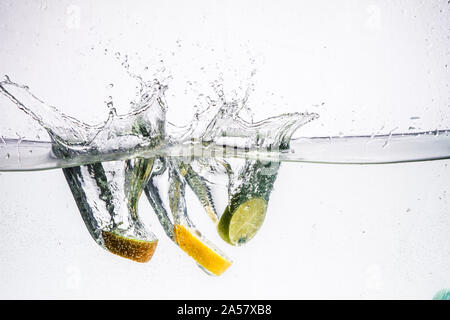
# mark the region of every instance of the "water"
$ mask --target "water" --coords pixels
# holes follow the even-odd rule
[[[157,238],[139,216],[137,205],[144,188],[146,195],[167,235],[185,251],[194,258],[206,272],[218,275],[228,267],[231,261],[219,248],[204,237],[196,227],[186,205],[185,196],[186,186],[190,187],[203,205],[208,215],[216,225],[224,212],[233,212],[247,200],[258,197],[267,204],[279,167],[279,161],[264,161],[258,158],[233,161],[227,159],[227,152],[237,153],[243,150],[247,153],[260,150],[280,152],[288,150],[291,136],[298,128],[317,117],[317,114],[297,113],[285,114],[253,123],[240,116],[246,112],[247,93],[243,98],[229,101],[225,98],[220,83],[213,84],[218,98],[210,101],[206,109],[197,113],[190,125],[184,128],[174,126],[166,121],[167,108],[164,97],[166,86],[156,80],[145,82],[137,76],[140,85],[139,98],[129,113],[122,115],[117,114],[112,101],[108,101],[109,117],[104,123],[93,125],[84,123],[62,113],[56,108],[48,105],[34,95],[27,87],[13,82],[8,78],[0,84],[0,92],[47,130],[51,141],[47,143],[43,142],[3,139],[2,151],[8,152],[12,144],[16,144],[16,152],[8,156],[4,170],[39,170],[53,167],[62,169],[89,233],[99,245],[115,254],[140,262],[149,261],[156,247]],[[265,218],[265,207],[260,213],[258,228],[246,232],[235,245],[242,245],[253,237]],[[221,266],[211,265],[211,255]],[[25,148],[27,156],[21,156]]]
[[[218,98],[210,101],[210,106],[201,112],[197,112],[188,127],[178,127],[165,120],[167,108],[163,94],[168,87],[156,80],[145,82],[138,77],[140,87],[139,98],[129,113],[118,116],[111,100],[107,105],[110,110],[109,117],[104,123],[89,125],[62,113],[54,107],[46,104],[38,98],[25,86],[14,83],[7,78],[0,85],[0,92],[45,128],[49,134],[51,141],[33,141],[0,137],[0,171],[21,171],[63,168],[99,162],[134,159],[138,157],[149,158],[156,156],[167,157],[214,158],[218,157],[300,162],[368,164],[434,160],[450,158],[450,139],[448,130],[439,130],[414,133],[356,136],[306,137],[290,139],[294,132],[303,125],[319,116],[313,113],[299,113],[285,114],[255,123],[247,121],[240,117],[246,107],[247,95],[239,100],[226,101],[219,84],[215,84]]]
[[[247,96],[229,101],[224,97],[220,84],[215,86],[217,98],[211,99],[208,108],[198,113],[187,127],[178,127],[166,121],[167,106],[164,97],[167,86],[156,80],[145,82],[138,77],[140,85],[139,98],[128,114],[118,115],[112,102],[108,102],[109,116],[104,123],[90,125],[62,113],[58,109],[48,105],[34,95],[27,87],[15,83],[7,79],[0,83],[0,92],[47,130],[50,138],[49,142],[2,138],[0,148],[0,171],[20,171],[54,169],[62,169],[89,233],[99,245],[115,254],[140,262],[149,261],[156,247],[157,238],[139,216],[137,205],[144,191],[167,236],[180,245],[175,233],[177,226],[185,226],[220,256],[228,258],[218,247],[203,236],[196,226],[186,204],[186,186],[191,189],[224,240],[234,245],[244,245],[253,237],[262,225],[266,214],[266,208],[282,162],[304,162],[361,164],[390,163],[444,159],[450,158],[450,131],[443,131],[369,136],[337,137],[307,137],[291,139],[292,135],[302,126],[318,117],[315,113],[295,113],[279,115],[259,122],[253,122],[245,118]],[[248,206],[255,198],[262,204],[247,224],[251,225],[233,240],[233,236],[223,235],[222,226],[228,215],[238,212],[242,206]],[[206,272],[211,273],[211,269],[200,262],[202,258],[187,251]]]
[[[2,138],[0,142],[0,171],[21,171],[55,169],[104,161],[121,160],[131,159],[139,156],[146,157],[157,155],[165,157],[178,157],[189,154],[196,158],[208,158],[220,155],[229,158],[235,158],[273,160],[281,161],[344,164],[380,164],[450,159],[450,130],[444,130],[414,133],[406,133],[389,135],[363,136],[302,137],[291,140],[289,149],[282,152],[252,149],[244,149],[232,146],[212,145],[205,146],[198,142],[167,146],[154,150],[143,150],[128,152],[120,152],[98,155],[74,155],[64,158],[59,158],[54,154],[52,142],[26,140]]]

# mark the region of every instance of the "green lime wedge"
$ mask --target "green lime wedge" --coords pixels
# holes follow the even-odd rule
[[[224,213],[220,219],[217,228],[219,234],[223,240],[232,245],[242,245],[249,241],[257,232],[263,223],[266,214],[267,202],[262,198],[251,198],[239,205],[234,212],[230,212],[228,205],[224,212]]]

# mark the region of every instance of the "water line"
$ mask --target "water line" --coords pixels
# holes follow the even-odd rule
[[[277,161],[324,163],[339,164],[379,164],[450,159],[450,130],[438,130],[416,133],[404,133],[368,136],[304,137],[292,139],[290,143],[290,149],[279,152],[275,150],[267,151],[263,150],[238,148],[234,146],[205,145],[196,141],[190,144],[172,145],[153,150],[137,150],[95,155],[75,155],[69,158],[62,159],[55,156],[52,143],[38,141],[2,138],[0,145],[0,171],[31,171],[70,167],[89,163],[128,159],[138,157],[150,157],[156,155],[172,157],[182,156],[197,157],[210,157],[215,156],[225,157],[248,158]]]

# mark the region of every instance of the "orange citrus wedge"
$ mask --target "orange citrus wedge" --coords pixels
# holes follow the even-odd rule
[[[131,260],[138,262],[144,263],[149,261],[153,255],[157,245],[158,240],[150,241],[129,238],[121,236],[112,232],[102,231],[102,235],[104,242],[106,248],[112,253]]]

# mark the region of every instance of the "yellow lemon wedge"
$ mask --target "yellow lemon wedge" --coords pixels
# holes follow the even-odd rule
[[[178,225],[174,225],[174,230],[175,240],[181,249],[194,259],[197,263],[208,271],[217,276],[218,276],[225,272],[232,263],[224,254],[220,253],[218,249],[214,248],[211,244],[207,245],[201,237],[196,235],[185,226],[177,224]]]

